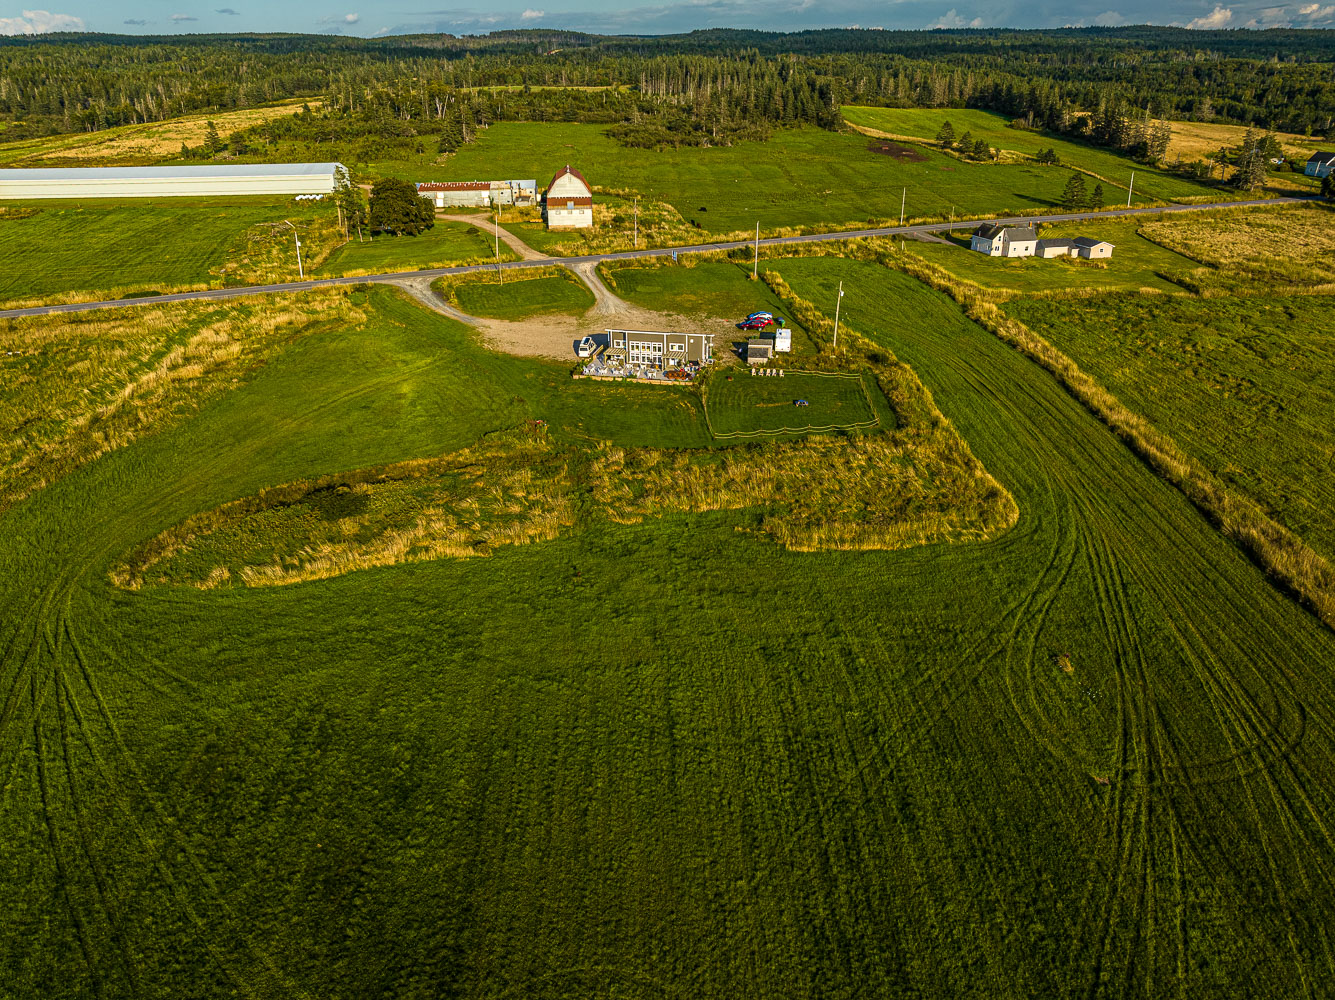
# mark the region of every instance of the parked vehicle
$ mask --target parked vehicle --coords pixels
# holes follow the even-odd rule
[[[743,330],[754,331],[763,330],[774,322],[772,318],[748,318],[737,326]]]
[[[774,317],[773,314],[767,311],[759,311],[749,314],[745,319],[748,321],[762,319],[773,321]]]
[[[596,350],[596,341],[590,336],[586,336],[579,343],[577,349],[577,355],[582,358],[592,357]]]

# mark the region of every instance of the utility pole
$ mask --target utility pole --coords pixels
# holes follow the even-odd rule
[[[836,310],[834,324],[833,349],[837,351],[837,339],[841,301],[844,294],[842,287],[842,281],[839,282],[838,295],[836,301]]]
[[[499,220],[499,205],[496,212],[496,220],[494,233],[495,239],[495,248],[498,277],[498,283],[503,283],[503,278],[499,253],[499,233],[500,229]]]
[[[760,228],[758,220],[756,226],[756,233],[753,254],[753,279],[758,278],[758,250],[759,230]]]
[[[286,225],[293,229],[296,248],[297,259],[299,271],[299,276],[300,280],[304,280],[304,271],[300,253],[301,245],[297,229],[289,220],[283,220]]]
[[[905,219],[906,191],[906,186],[902,189],[901,204],[901,209],[900,226],[903,227]]]
[[[1128,187],[1127,208],[1131,207],[1132,192],[1134,184],[1134,170],[1132,170],[1130,183]]]
[[[633,210],[634,223],[633,234],[633,248],[638,249],[638,196],[635,196]]]

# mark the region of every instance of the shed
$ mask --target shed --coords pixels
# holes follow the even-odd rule
[[[1037,240],[1035,256],[1045,259],[1070,256],[1076,256],[1074,241],[1070,239],[1060,238]]]
[[[416,188],[419,194],[432,200],[437,208],[452,207],[489,207],[493,202],[493,187],[495,182],[483,181],[433,182],[419,183]]]
[[[771,359],[773,346],[772,341],[756,339],[746,342],[746,359],[749,364],[765,364]]]
[[[1073,240],[1075,256],[1090,259],[1099,259],[1111,257],[1115,246],[1109,242],[1088,237],[1078,237]]]
[[[81,167],[0,169],[0,199],[42,199],[176,197],[215,197],[245,195],[290,195],[331,194],[335,189],[339,173],[346,170],[339,162],[322,163],[221,164],[132,167]]]

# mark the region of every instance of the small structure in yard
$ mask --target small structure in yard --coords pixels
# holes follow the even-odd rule
[[[606,333],[611,350],[624,350],[628,366],[635,368],[646,368],[658,371],[708,364],[712,361],[713,335],[653,331],[617,330],[607,329]]]
[[[580,172],[568,165],[558,171],[549,185],[545,198],[545,219],[548,228],[591,228],[593,224],[592,190]]]
[[[792,349],[792,329],[785,327],[781,327],[775,331],[774,350],[777,353],[789,353]]]
[[[1072,241],[1075,248],[1075,255],[1087,259],[1097,259],[1111,257],[1114,245],[1109,242],[1088,237],[1077,237]]]
[[[972,235],[969,249],[992,256],[1011,257],[1033,256],[1036,252],[1037,236],[1032,226],[1010,227],[998,224],[984,224]]]
[[[1304,173],[1308,176],[1323,178],[1329,175],[1335,167],[1335,152],[1323,151],[1313,152],[1304,165]]]
[[[505,205],[532,206],[537,203],[537,185],[535,180],[493,180],[483,181],[427,182],[416,184],[419,194],[432,200],[437,208],[456,207],[488,207]]]
[[[1035,256],[1044,259],[1073,256],[1075,255],[1074,240],[1063,238],[1055,238],[1053,239],[1042,239],[1037,242]]]
[[[764,365],[772,359],[773,343],[767,340],[756,339],[747,341],[745,360],[752,365]]]

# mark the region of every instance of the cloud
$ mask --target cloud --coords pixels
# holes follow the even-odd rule
[[[84,31],[85,24],[83,20],[76,16],[40,10],[23,10],[20,17],[0,18],[0,36],[32,35],[64,31]]]
[[[190,22],[197,21],[198,17],[179,13],[175,13],[170,16],[170,19],[174,22]]]
[[[234,16],[240,16],[240,12],[228,7],[217,9],[214,12],[221,15]]]
[[[1186,24],[1187,29],[1202,30],[1210,30],[1221,29],[1232,20],[1233,14],[1231,9],[1216,5],[1210,14],[1195,18]]]
[[[128,26],[143,26],[149,23],[143,19],[126,19],[121,23]]]
[[[1314,3],[1301,6],[1297,9],[1297,14],[1310,20],[1328,20],[1335,16],[1335,5],[1322,6],[1319,4]]]
[[[541,9],[527,8],[520,15],[521,21],[529,21],[543,18],[546,12]]]
[[[955,8],[951,8],[935,22],[925,25],[929,29],[940,29],[963,28],[969,27],[976,28],[984,26],[982,17],[976,17],[970,21],[958,13]]]
[[[386,26],[382,26],[373,33],[372,37],[379,37],[385,35],[389,33],[391,29]]]
[[[1091,22],[1094,26],[1110,27],[1127,24],[1127,20],[1120,12],[1112,10],[1108,10],[1096,15]]]
[[[343,18],[343,22],[347,24],[357,24],[360,20],[360,13],[348,13]]]

